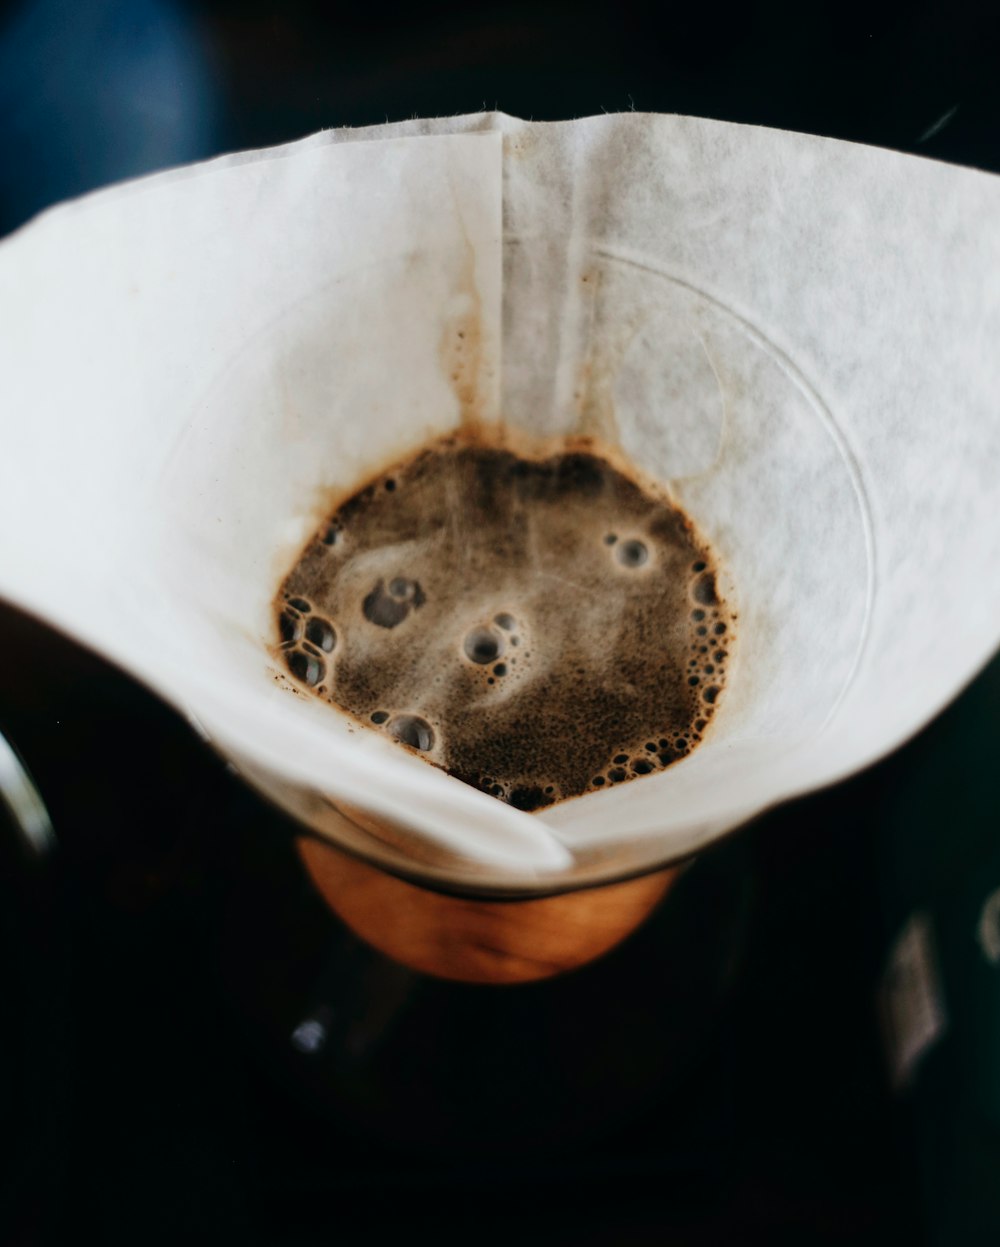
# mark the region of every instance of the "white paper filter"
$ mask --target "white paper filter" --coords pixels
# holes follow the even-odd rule
[[[127,184],[51,211],[0,246],[0,592],[116,660],[187,713],[250,781],[314,828],[397,871],[485,891],[550,890],[639,870],[691,852],[774,802],[835,780],[887,752],[932,716],[986,660],[1000,636],[1000,180],[982,173],[819,138],[701,120],[632,114],[540,125],[495,114],[318,135],[285,148],[241,154]],[[737,663],[707,740],[668,770],[528,816],[473,790],[276,678],[271,598],[321,516],[354,485],[464,419],[499,419],[536,433],[599,433],[664,482],[718,551],[739,617]]]

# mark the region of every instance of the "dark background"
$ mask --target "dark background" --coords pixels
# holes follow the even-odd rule
[[[30,861],[6,823],[0,843],[0,1138],[10,1157],[0,1174],[0,1243],[61,1244],[87,1233],[106,1242],[384,1243],[430,1234],[441,1242],[616,1244],[997,1242],[1000,1100],[982,1017],[998,1009],[998,983],[964,972],[983,889],[999,885],[996,743],[1000,729],[1000,669],[995,663],[938,722],[893,757],[846,784],[779,809],[703,856],[658,918],[604,962],[556,984],[497,991],[417,982],[356,947],[307,888],[289,846],[289,826],[230,777],[176,716],[127,678],[10,607],[0,605],[0,725],[23,754],[51,810],[58,846],[47,862]],[[0,4],[0,233],[12,230],[49,203],[123,177],[237,148],[279,143],[327,127],[493,108],[543,120],[630,109],[687,113],[837,136],[997,171],[1000,167],[1000,66],[994,21],[961,6],[538,4],[421,6],[49,0]],[[903,1095],[890,1092],[877,1008],[888,948],[908,916],[919,909],[937,922],[950,1025]],[[327,1035],[323,1051],[304,1053],[290,1038],[304,1018],[320,1019]]]
[[[453,3],[346,5],[315,0],[205,0],[0,0],[0,203],[8,230],[45,204],[107,181],[231,149],[284,142],[321,128],[497,108],[529,119],[557,119],[630,109],[684,113],[829,135],[992,169],[997,161],[999,23],[990,5],[773,2],[768,4],[638,3],[633,0],[469,5]]]

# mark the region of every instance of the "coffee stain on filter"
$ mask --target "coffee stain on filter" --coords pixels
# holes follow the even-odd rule
[[[598,439],[606,445],[621,446],[621,440],[616,408],[616,382],[630,345],[640,326],[640,317],[626,317],[612,324],[605,317],[601,298],[606,275],[599,265],[592,262],[584,268],[579,277],[578,331],[579,363],[576,374],[573,402],[578,430],[582,435]]]
[[[453,296],[441,335],[440,352],[442,366],[458,404],[460,426],[470,428],[483,423],[487,408],[486,390],[490,371],[484,358],[481,299],[474,281]]]
[[[499,374],[499,361],[488,348],[484,331],[483,297],[477,279],[477,248],[466,232],[453,292],[444,311],[444,320],[439,347],[441,366],[458,403],[459,424],[466,429],[497,420],[499,414],[494,408],[494,383]],[[456,218],[461,224],[462,216],[456,191],[453,185],[450,192],[456,201]],[[496,222],[498,237],[502,237],[502,223],[499,215]],[[499,353],[499,341],[493,349]],[[503,208],[497,203],[498,214]]]

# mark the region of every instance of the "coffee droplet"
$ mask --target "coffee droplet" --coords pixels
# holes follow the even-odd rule
[[[719,595],[721,571],[691,519],[667,498],[581,444],[527,443],[508,427],[501,441],[484,432],[459,432],[427,445],[364,483],[323,523],[274,597],[274,625],[280,639],[275,652],[297,684],[478,790],[528,812],[565,800],[614,788],[685,763],[709,724],[725,717],[722,704],[737,641],[734,615]]]

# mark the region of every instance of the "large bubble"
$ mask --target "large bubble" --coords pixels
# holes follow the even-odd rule
[[[429,723],[422,717],[411,714],[401,714],[394,717],[389,721],[387,729],[394,738],[420,751],[428,751],[433,748],[435,740],[435,734]]]

